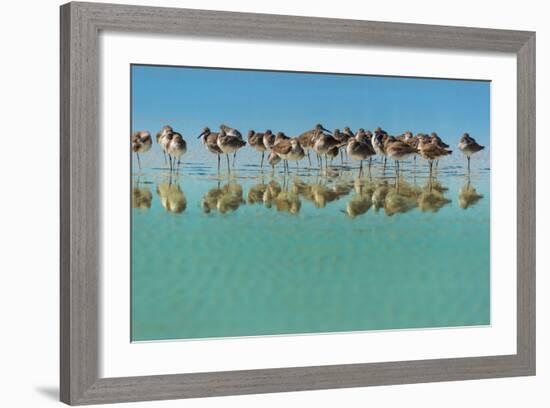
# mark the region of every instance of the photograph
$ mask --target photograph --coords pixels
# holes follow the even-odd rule
[[[484,326],[491,325],[490,290],[490,81],[212,68],[131,64],[131,338],[132,342],[218,338]]]

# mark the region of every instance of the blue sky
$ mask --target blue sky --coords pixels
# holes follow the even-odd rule
[[[223,122],[242,131],[243,135],[250,129],[282,131],[294,137],[319,122],[330,130],[349,126],[355,131],[360,127],[371,130],[378,126],[397,136],[408,129],[414,133],[435,131],[451,145],[456,145],[462,133],[468,132],[482,144],[489,144],[490,128],[490,82],[451,80],[303,73],[132,65],[132,130],[148,130],[155,134],[164,124],[169,124],[182,133],[189,143],[198,143],[196,137],[204,126],[209,126],[213,131]]]

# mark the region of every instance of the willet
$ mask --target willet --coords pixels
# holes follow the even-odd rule
[[[312,129],[304,132],[297,137],[298,141],[308,156],[308,162],[311,167],[311,161],[310,157],[309,150],[312,149],[315,141],[314,136],[324,131],[330,133],[329,131],[320,124],[318,124]]]
[[[260,166],[260,168],[263,168],[264,155],[265,155],[266,148],[263,143],[263,141],[264,133],[258,133],[251,129],[248,133],[248,142],[251,147],[262,154]]]
[[[360,161],[360,167],[359,174],[361,174],[363,169],[363,160],[371,157],[376,154],[374,149],[366,137],[366,133],[358,133],[358,135],[349,139],[346,148],[347,154],[350,159]]]
[[[344,127],[342,134],[343,133],[349,141],[350,137],[351,138],[355,137],[355,135],[351,130],[349,126]],[[346,141],[347,143],[347,140]]]
[[[440,147],[445,149],[449,148],[449,145],[443,142],[443,141],[438,135],[435,131],[430,134],[430,138],[432,142],[436,144]]]
[[[282,138],[272,146],[272,151],[283,159],[285,163],[285,171],[289,170],[288,160],[299,161],[306,155],[303,149],[296,138],[288,139],[284,139]],[[279,137],[279,134],[276,136]]]
[[[187,150],[186,142],[180,133],[174,132],[172,138],[167,146],[167,151],[171,160],[171,170],[175,167],[176,171],[178,170],[180,163],[181,156],[185,154]],[[177,158],[177,163],[175,162]]]
[[[271,166],[273,171],[275,170],[275,166],[281,161],[281,158],[276,153],[272,151],[268,156],[267,161]]]
[[[334,158],[338,156],[339,152],[341,156],[341,151],[339,147],[340,146],[335,146],[331,148],[330,148],[327,153],[327,157],[330,159],[331,165]],[[343,164],[343,161],[342,162]]]
[[[347,143],[351,137],[352,138],[356,136],[349,126],[345,126],[342,132],[344,136],[345,140],[345,143],[341,146],[342,148],[341,152],[342,151],[346,157],[346,161],[347,159],[347,150],[346,152]]]
[[[242,140],[243,140],[242,135],[237,129],[230,127],[224,124],[221,124],[220,126],[220,130],[223,130],[226,134],[230,136],[234,136]]]
[[[368,142],[371,146],[372,148],[372,141],[373,137],[372,133],[368,130],[366,131],[362,128],[360,128],[354,137],[357,141],[362,142]],[[373,150],[374,152],[374,147]]]
[[[236,129],[223,124],[220,125],[220,130],[225,132],[226,135],[235,137],[242,141],[243,141],[243,138],[241,133]],[[237,152],[235,149],[233,157],[233,167],[235,167],[236,154]]]
[[[369,167],[371,166],[372,162],[372,158],[376,153],[376,152],[373,146],[373,133],[368,130],[366,131],[362,128],[360,128],[357,133],[356,132],[355,138],[358,142],[362,142],[367,143],[370,147],[374,154],[369,156]]]
[[[350,137],[350,135],[344,132],[341,132],[338,128],[334,130],[332,134],[333,138],[340,142],[338,146],[336,146],[338,150],[340,153],[341,162],[342,166],[344,164],[343,151],[345,148]],[[347,126],[348,131],[351,132]],[[351,137],[354,137],[352,133]],[[344,147],[344,149],[341,148]]]
[[[430,141],[435,144],[442,148],[447,149],[449,148],[449,145],[444,142],[443,141],[438,135],[436,132],[432,132],[430,135]],[[436,169],[438,166],[439,160],[436,160],[435,163]]]
[[[237,151],[241,148],[247,143],[237,136],[232,136],[227,134],[223,128],[220,131],[217,141],[217,144],[221,151],[226,155],[228,170],[230,172],[229,154],[234,152],[234,160],[233,165],[235,165],[235,155]]]
[[[418,153],[418,149],[403,141],[399,140],[395,138],[389,137],[384,144],[384,148],[386,155],[395,161],[396,178],[399,178],[399,162],[417,153]]]
[[[205,127],[202,132],[197,138],[201,138],[202,142],[206,147],[210,153],[217,155],[217,168],[218,174],[220,171],[220,155],[224,153],[217,144],[217,140],[220,133],[215,132],[211,132],[209,128]]]
[[[375,129],[374,134],[372,138],[372,143],[373,147],[377,154],[383,158],[384,168],[385,170],[387,158],[386,160],[385,142],[389,135],[379,127]]]
[[[411,131],[405,131],[402,135],[398,137],[398,139],[411,146],[415,148],[418,148],[418,140],[416,139]],[[413,155],[413,160],[416,161],[416,159],[417,155]]]
[[[290,140],[290,137],[288,136],[283,132],[278,132],[275,137],[274,144],[276,144],[281,142],[285,140]]]
[[[168,156],[169,168],[172,169],[172,160],[170,155],[168,151],[168,147],[170,143],[173,138],[174,133],[175,132],[172,131],[164,133],[164,135],[160,137],[159,141],[161,148],[163,151],[165,155],[165,157]]]
[[[152,143],[151,134],[147,131],[137,131],[132,135],[131,139],[131,143],[132,151],[136,153],[139,168],[141,169],[139,154],[144,153],[150,150]]]
[[[275,142],[275,136],[272,132],[272,131],[268,129],[264,134],[262,140],[264,146],[266,150],[267,151],[271,151],[271,149],[273,145]]]
[[[435,142],[431,141],[428,141],[428,137],[424,136],[419,138],[418,149],[420,155],[429,162],[430,176],[432,176],[433,164],[434,160],[438,160],[439,158],[447,155],[452,154],[452,151],[446,149],[440,146]]]
[[[397,138],[397,139],[409,144],[413,143],[414,139],[413,133],[411,131],[407,131],[405,132]]]
[[[484,149],[484,146],[478,144],[474,138],[470,137],[468,133],[464,133],[459,142],[458,147],[462,152],[462,153],[466,155],[468,163],[468,174],[470,171],[470,165],[471,155],[472,155]]]
[[[328,135],[322,132],[319,132],[314,136],[315,140],[313,147],[314,150],[321,159],[321,169],[322,167],[322,156],[325,156],[325,169],[328,169],[327,154],[331,148],[340,146],[341,142],[334,138],[332,135]]]
[[[161,148],[163,152],[164,158],[165,163],[167,163],[167,155],[162,143],[163,138],[167,135],[173,132],[173,128],[169,125],[165,125],[158,133],[157,131],[156,138],[157,144],[161,145]]]

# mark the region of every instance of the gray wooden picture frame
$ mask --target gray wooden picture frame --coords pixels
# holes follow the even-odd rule
[[[61,401],[72,405],[307,390],[534,375],[535,371],[535,32],[364,21],[135,6],[76,2],[60,6],[61,19],[60,198],[61,209],[60,258],[60,389]],[[271,369],[116,378],[100,378],[98,362],[100,241],[99,214],[100,183],[99,170],[101,161],[99,145],[99,34],[101,30],[175,35],[364,46],[369,45],[513,53],[517,56],[517,340],[517,353],[512,355]]]

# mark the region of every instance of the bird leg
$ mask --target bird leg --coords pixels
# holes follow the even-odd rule
[[[363,175],[362,174],[363,168],[362,162],[363,164],[363,160],[360,160],[359,176]]]
[[[228,169],[228,173],[232,172],[231,171],[230,164],[229,156],[230,155],[226,154],[227,164]]]
[[[140,171],[141,170],[141,166],[140,162],[139,153],[136,152],[137,160]]]
[[[261,160],[260,168],[263,168],[264,154],[266,152],[262,151],[262,155]]]
[[[340,149],[341,164],[343,167],[344,162],[343,155],[343,151],[344,150]]]
[[[467,166],[468,170],[468,174],[470,174],[470,158],[471,160],[470,156],[467,156],[468,168]]]
[[[233,168],[235,167],[236,157],[237,150],[236,152],[235,150],[233,157]]]
[[[394,162],[396,163],[396,178],[399,179],[399,161]]]
[[[307,155],[310,168],[311,166],[311,162],[309,149],[307,149]]]
[[[219,175],[220,172],[220,163],[221,159],[219,153],[217,156],[217,169]]]

